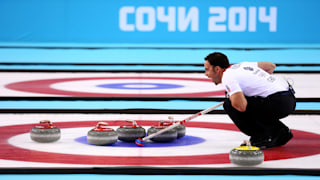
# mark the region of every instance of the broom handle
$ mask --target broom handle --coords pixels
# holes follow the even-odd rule
[[[167,131],[176,127],[181,124],[185,124],[186,122],[190,121],[195,118],[202,115],[206,114],[211,111],[217,108],[222,105],[223,105],[224,102],[220,102],[220,103],[207,109],[203,110],[202,111],[192,115],[188,117],[183,120],[177,122],[172,125],[169,126],[157,132],[147,136],[141,139],[144,141],[148,140],[154,137]]]

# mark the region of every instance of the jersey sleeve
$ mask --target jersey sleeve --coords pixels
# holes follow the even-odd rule
[[[226,89],[227,92],[229,96],[230,96],[237,92],[242,92],[242,90],[239,84],[236,79],[237,78],[233,78],[231,74],[229,74],[225,73],[222,80],[222,83]]]

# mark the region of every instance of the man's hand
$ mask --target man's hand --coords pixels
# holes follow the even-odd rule
[[[276,65],[274,63],[270,62],[258,62],[258,67],[262,69],[270,74],[271,74],[273,73],[275,68],[276,68]]]

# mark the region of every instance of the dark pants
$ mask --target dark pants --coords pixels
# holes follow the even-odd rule
[[[232,107],[230,99],[226,99],[224,103],[224,109],[234,123],[242,132],[251,137],[251,140],[265,138],[271,136],[276,136],[280,131],[284,129],[288,129],[288,127],[281,122],[280,119],[284,118],[295,111],[296,104],[296,100],[294,94],[289,91],[285,92],[282,92],[271,95],[265,98],[259,97],[246,97],[248,104],[245,112],[241,112]]]

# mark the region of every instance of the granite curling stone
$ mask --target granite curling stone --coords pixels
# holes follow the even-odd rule
[[[229,154],[229,158],[231,162],[232,163],[237,165],[248,166],[253,166],[261,164],[264,160],[264,154],[262,150],[261,151],[259,147],[257,147],[249,145],[242,145],[238,147],[231,150]]]
[[[175,128],[168,130],[150,139],[155,142],[170,142],[176,139],[177,139],[178,134],[176,129]],[[150,135],[159,131],[167,127],[169,127],[160,122],[159,125],[152,126],[148,129],[147,134]]]
[[[136,139],[145,137],[146,133],[146,130],[142,127],[137,124],[136,121],[126,121],[132,123],[132,125],[125,125],[121,126],[116,130],[118,134],[118,139],[125,142],[134,142]]]
[[[173,129],[176,129],[177,131],[177,138],[181,138],[181,137],[185,136],[186,132],[186,126],[182,124],[179,124],[178,126]],[[178,123],[174,121],[174,117],[173,116],[169,116],[168,119],[171,120],[171,124],[176,123]]]
[[[47,143],[54,142],[59,140],[61,136],[61,132],[59,128],[58,128],[54,125],[48,120],[41,120],[40,123],[33,128],[31,129],[30,134],[31,139],[34,141],[42,143]]]
[[[97,123],[96,127],[90,130],[87,134],[87,140],[90,144],[97,145],[108,145],[117,142],[118,138],[117,132],[113,129],[107,127],[108,123],[104,122],[101,122]]]

